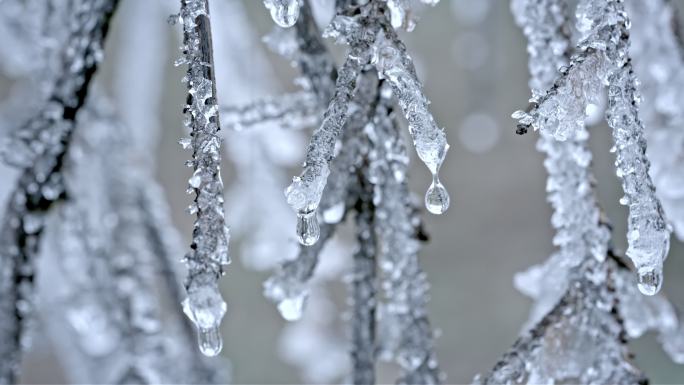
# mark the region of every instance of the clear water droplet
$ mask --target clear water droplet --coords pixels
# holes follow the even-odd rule
[[[213,327],[209,328],[202,328],[198,329],[198,341],[200,350],[205,356],[212,357],[217,356],[221,352],[223,343],[219,328],[217,327]]]
[[[641,293],[645,295],[651,296],[657,294],[660,290],[662,283],[663,279],[661,270],[656,268],[650,267],[643,267],[638,270],[637,276],[638,286]]]
[[[443,214],[448,208],[450,204],[450,198],[448,193],[445,187],[441,183],[437,177],[435,176],[432,183],[426,193],[425,198],[425,205],[429,212],[436,215]]]
[[[285,320],[290,321],[296,321],[301,319],[307,296],[303,294],[298,296],[289,298],[285,298],[278,303],[278,309],[281,315]]]
[[[298,18],[300,5],[299,0],[266,0],[264,3],[269,10],[272,18],[277,25],[284,28],[292,27],[296,22]]]
[[[307,213],[297,213],[297,223],[296,230],[298,239],[301,244],[306,246],[310,246],[316,243],[320,236],[320,230],[316,215],[316,211],[312,211]]]

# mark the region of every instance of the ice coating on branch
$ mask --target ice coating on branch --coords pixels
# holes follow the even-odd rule
[[[608,123],[613,129],[613,137],[615,142],[617,175],[621,178],[625,197],[621,199],[621,203],[629,206],[628,243],[627,255],[633,262],[637,271],[639,288],[643,294],[652,295],[659,291],[662,283],[662,275],[663,263],[669,250],[670,228],[666,222],[660,203],[655,194],[654,187],[648,174],[649,162],[645,155],[646,143],[643,133],[643,127],[638,117],[639,98],[637,89],[636,79],[631,69],[631,64],[627,63],[622,70],[611,76],[608,97],[609,102],[607,114]]]
[[[300,8],[300,0],[264,0],[264,5],[269,11],[274,22],[281,27],[286,28],[291,27],[296,23],[299,16]]]
[[[397,381],[401,384],[437,384],[443,380],[434,351],[433,332],[427,316],[427,306],[429,286],[426,275],[419,266],[418,253],[420,249],[421,231],[418,211],[411,199],[406,179],[409,159],[404,141],[401,137],[392,111],[392,88],[385,82],[380,88],[379,102],[372,120],[365,130],[370,142],[369,157],[370,163],[368,172],[374,185],[375,229],[378,239],[378,253],[382,292],[386,300],[379,309],[379,355],[381,359],[395,362],[402,368],[402,377]]]
[[[645,133],[648,144],[647,155],[651,165],[649,173],[656,187],[656,195],[660,200],[668,219],[672,224],[679,239],[684,238],[684,169],[684,106],[680,102],[684,96],[684,63],[682,47],[678,34],[678,20],[673,2],[660,0],[650,1],[628,0],[625,4],[630,15],[634,15],[630,32],[630,52],[633,59],[634,70],[640,82],[639,89],[644,101],[640,104],[639,115],[646,129]]]
[[[225,106],[220,108],[222,128],[238,131],[248,128],[275,123],[286,129],[301,129],[313,126],[320,123],[319,108],[318,100],[314,94],[306,91],[301,91],[280,96],[263,98],[244,105],[236,106]]]
[[[33,295],[34,259],[38,251],[46,213],[50,210],[55,202],[63,198],[65,193],[62,172],[63,160],[73,132],[75,118],[87,95],[88,87],[103,53],[102,48],[111,17],[116,5],[116,0],[98,0],[94,1],[75,1],[66,19],[61,22],[65,30],[57,34],[67,36],[64,43],[57,52],[59,58],[55,64],[54,77],[46,76],[52,85],[48,102],[27,122],[13,131],[3,150],[4,160],[22,168],[18,184],[10,195],[0,236],[1,247],[0,274],[3,278],[0,282],[0,342],[0,383],[14,383],[22,348],[28,343],[24,333],[32,312]]]
[[[516,111],[513,117],[519,120],[519,132],[524,132],[530,126],[553,135],[558,140],[584,139],[586,135],[584,120],[587,104],[597,102],[603,88],[607,84],[609,105],[606,118],[613,131],[617,159],[616,163],[617,175],[622,179],[625,196],[620,202],[629,206],[628,247],[627,254],[637,267],[640,291],[651,296],[658,291],[662,282],[662,264],[669,250],[669,228],[665,221],[660,203],[655,195],[654,188],[648,173],[649,165],[646,155],[646,142],[643,135],[643,128],[638,115],[639,96],[628,53],[629,44],[628,33],[629,23],[621,0],[603,0],[599,1],[580,1],[577,8],[577,28],[582,35],[578,47],[579,53],[572,57],[569,65],[562,70],[560,76],[547,93],[533,98],[531,112]],[[591,160],[588,151],[582,151],[574,155],[579,160]]]
[[[191,250],[185,257],[188,273],[185,286],[188,296],[183,302],[184,311],[197,327],[200,350],[207,356],[215,356],[221,351],[222,345],[219,327],[226,310],[226,305],[218,289],[218,279],[223,273],[223,267],[230,262],[228,251],[229,235],[223,212],[223,185],[220,175],[220,156],[219,117],[213,71],[213,61],[207,0],[183,0],[181,4],[180,19],[183,29],[183,55],[180,62],[189,65],[184,81],[188,88],[188,103],[184,108],[186,128],[190,131],[191,141],[184,147],[193,148],[193,157],[189,164],[193,167],[194,171],[188,183],[195,195],[195,201],[188,209],[190,213],[198,213],[194,224]]]
[[[444,130],[438,127],[428,107],[429,103],[422,91],[422,85],[416,76],[414,66],[403,45],[393,30],[386,28],[376,40],[373,50],[373,61],[380,77],[387,80],[392,87],[399,103],[409,124],[409,129],[418,155],[432,173],[433,180],[425,196],[425,205],[432,214],[442,214],[448,209],[450,200],[448,193],[440,181],[438,174],[449,147]]]
[[[78,126],[69,155],[69,168],[65,173],[67,189],[74,194],[68,202],[48,220],[44,250],[39,264],[38,289],[40,313],[59,352],[59,360],[68,370],[71,382],[88,383],[103,381],[109,383],[129,382],[132,375],[136,375],[136,383],[185,382],[210,382],[218,373],[201,361],[199,351],[185,348],[195,339],[179,309],[170,313],[162,304],[180,300],[179,278],[170,269],[177,261],[176,252],[180,246],[159,187],[154,181],[152,168],[145,168],[136,162],[146,149],[130,144],[146,130],[132,130],[117,121],[102,98],[91,98],[89,104],[79,116]]]
[[[314,131],[307,151],[304,170],[300,177],[293,177],[293,182],[286,188],[285,193],[288,203],[298,215],[297,235],[301,244],[309,246],[316,243],[320,235],[316,214],[330,170],[329,165],[334,156],[335,145],[338,137],[347,118],[349,102],[353,94],[361,64],[357,58],[349,56],[338,72],[335,94],[329,105],[324,117],[322,125]]]
[[[478,384],[515,384],[582,383],[643,384],[648,383],[644,376],[633,364],[625,342],[625,333],[617,307],[620,301],[609,285],[615,273],[615,264],[596,261],[593,257],[571,270],[567,291],[555,307],[533,328],[522,335],[496,365],[490,373],[483,377],[477,377],[474,382]]]
[[[542,130],[536,148],[547,155],[544,164],[548,173],[547,186],[548,199],[554,210],[551,222],[556,230],[553,242],[560,250],[543,265],[544,271],[538,270],[546,283],[536,290],[549,290],[555,293],[548,302],[537,301],[529,322],[535,323],[552,307],[565,290],[565,285],[554,285],[552,280],[561,278],[568,268],[577,265],[590,255],[599,260],[605,259],[610,239],[609,229],[602,222],[600,209],[593,190],[594,178],[589,167],[592,157],[587,145],[589,134],[583,123],[573,137],[561,142],[556,140],[551,131]],[[565,2],[558,0],[515,0],[510,5],[516,20],[528,40],[528,46],[530,79],[529,83],[534,97],[539,97],[552,85],[557,76],[557,70],[568,64],[570,47],[569,24]],[[522,290],[526,290],[526,283],[522,276],[516,276],[516,285]],[[564,266],[560,277],[552,273],[556,265]]]

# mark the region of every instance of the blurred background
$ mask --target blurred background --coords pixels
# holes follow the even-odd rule
[[[545,199],[545,174],[542,155],[534,149],[538,134],[515,135],[511,111],[525,107],[529,97],[526,43],[521,31],[515,25],[506,0],[442,0],[437,6],[424,8],[415,31],[402,34],[416,65],[437,122],[445,128],[451,146],[440,176],[451,195],[451,207],[444,216],[422,215],[431,238],[419,257],[431,283],[430,315],[433,326],[438,329],[437,354],[448,383],[470,383],[475,374],[488,371],[515,340],[528,314],[530,301],[512,287],[514,274],[546,259],[553,250],[549,206]],[[175,12],[176,0],[122,0],[106,49],[106,57],[95,83],[114,99],[116,109],[127,109],[127,93],[138,92],[151,75],[161,82],[155,98],[147,101],[149,114],[136,128],[158,130],[156,175],[169,201],[174,222],[188,246],[193,218],[184,211],[191,199],[184,193],[191,171],[182,165],[189,156],[176,142],[185,135],[181,113],[186,91],[180,81],[186,68],[172,65],[179,54],[179,27],[165,24],[168,13]],[[263,196],[259,183],[249,183],[250,169],[256,179],[262,171],[263,150],[244,144],[244,132],[228,133],[223,178],[228,193],[226,218],[234,235],[231,244],[233,262],[220,284],[229,308],[223,323],[224,347],[222,355],[231,362],[234,383],[298,383],[312,378],[299,376],[297,350],[282,349],[286,323],[262,293],[262,282],[270,275],[242,259],[252,245],[246,244],[254,221],[245,203],[230,203],[230,192],[240,188],[246,195]],[[218,94],[221,105],[239,104],[297,89],[293,82],[296,72],[285,59],[268,51],[259,38],[272,30],[273,23],[260,1],[212,0],[212,21],[217,52]],[[590,130],[599,200],[613,223],[614,244],[619,252],[626,249],[627,210],[617,202],[623,193],[614,171],[610,131],[602,120]],[[673,364],[651,334],[630,343],[637,364],[657,384],[684,383],[684,367]],[[60,383],[65,378],[55,351],[39,322],[31,351],[23,364],[23,383]],[[674,237],[666,266],[663,290],[680,309],[684,307],[684,247]],[[280,191],[298,171],[308,133],[288,135],[283,161],[273,162],[283,168],[273,198],[284,200]],[[347,323],[342,319],[345,308],[345,284],[327,277],[324,289],[332,306],[326,308],[341,342],[333,347],[343,351]],[[348,231],[343,231],[335,249],[331,277],[344,275],[354,250]],[[421,197],[430,182],[430,172],[419,162],[414,160],[409,181],[413,191]],[[279,127],[264,127],[277,153],[282,134]],[[394,367],[380,365],[379,382],[393,382]],[[226,16],[213,8],[223,2],[245,13]],[[294,225],[280,230],[294,246]],[[136,34],[141,22],[154,30],[154,34]],[[6,180],[2,182],[3,200],[13,181]],[[286,222],[294,224],[294,214],[285,210]],[[684,10],[684,1],[677,0],[677,6]],[[153,53],[146,44],[156,44]],[[178,250],[178,260],[185,251]]]

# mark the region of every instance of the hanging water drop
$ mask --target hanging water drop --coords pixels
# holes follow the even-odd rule
[[[318,241],[320,234],[320,230],[316,215],[316,211],[312,211],[307,213],[297,213],[297,223],[296,230],[298,239],[301,244],[305,246],[310,246],[314,244]]]
[[[642,294],[650,296],[657,294],[660,290],[662,283],[662,269],[651,267],[643,267],[638,270],[637,276],[638,288]]]
[[[212,357],[217,356],[221,352],[223,343],[219,328],[217,326],[209,328],[198,328],[198,342],[200,350],[205,356]]]
[[[450,202],[450,198],[446,189],[439,179],[436,173],[434,174],[432,183],[426,193],[425,198],[425,205],[429,212],[438,215],[443,214],[448,209]]]
[[[277,25],[284,28],[292,27],[296,22],[298,18],[300,5],[299,0],[264,0],[264,4],[270,12],[272,18]]]

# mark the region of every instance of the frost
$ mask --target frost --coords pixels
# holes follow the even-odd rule
[[[218,279],[223,273],[224,266],[230,262],[228,251],[229,232],[224,220],[223,205],[223,185],[220,175],[220,157],[219,116],[213,71],[213,63],[208,4],[206,0],[183,0],[181,4],[180,18],[183,28],[183,56],[181,62],[188,64],[187,74],[184,80],[188,87],[188,103],[184,108],[186,128],[190,131],[193,156],[190,164],[195,170],[188,184],[195,194],[195,200],[191,212],[196,211],[197,215],[194,225],[191,251],[185,256],[185,262],[188,268],[188,275],[185,284],[188,296],[183,303],[184,311],[197,327],[200,349],[206,356],[215,356],[221,351],[222,343],[218,329],[226,310],[226,305],[218,290]]]
[[[660,203],[655,194],[653,185],[649,176],[649,163],[646,157],[646,144],[638,108],[640,98],[628,53],[629,44],[628,33],[629,23],[622,1],[617,0],[581,1],[577,7],[577,28],[581,35],[576,54],[569,59],[567,66],[557,60],[550,61],[554,66],[543,67],[544,60],[534,62],[545,55],[560,54],[568,45],[567,39],[563,43],[562,32],[551,38],[553,51],[540,52],[533,48],[533,61],[531,65],[533,96],[530,112],[516,111],[513,117],[519,121],[518,132],[524,133],[530,126],[559,141],[585,141],[588,135],[585,126],[585,115],[589,104],[598,104],[603,89],[608,86],[608,110],[605,117],[612,129],[616,152],[616,163],[617,175],[621,178],[625,197],[620,202],[629,206],[628,245],[627,254],[636,266],[639,277],[639,287],[644,294],[653,295],[659,290],[662,282],[662,264],[668,253],[670,229],[666,223]],[[549,32],[563,28],[558,17],[562,4],[555,4],[548,17],[550,27],[530,39],[532,45],[539,44]],[[586,147],[579,146],[570,153],[578,164],[589,164],[591,156]],[[561,73],[550,88],[548,83],[553,69],[561,67]],[[550,189],[555,189],[558,184],[553,178],[549,180]],[[553,150],[554,144],[542,143],[540,147]],[[517,21],[535,20],[519,14]],[[513,8],[519,13],[523,8],[517,3]],[[588,191],[589,184],[585,184],[579,191]],[[594,251],[600,252],[599,248],[593,247]]]

